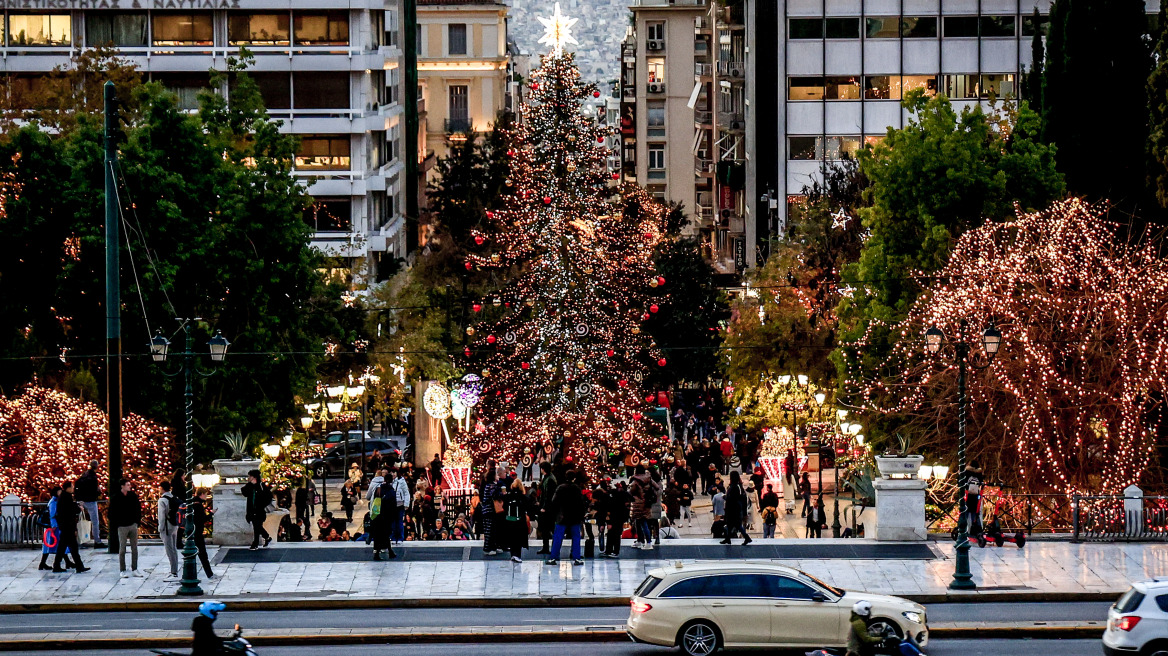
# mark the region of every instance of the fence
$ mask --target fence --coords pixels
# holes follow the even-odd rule
[[[984,526],[997,518],[1005,533],[1023,532],[1027,534],[1042,533],[1050,534],[1071,533],[1073,528],[1072,506],[1073,502],[1071,495],[1049,494],[1019,494],[1000,489],[985,487],[983,491],[981,509]],[[931,489],[927,499],[931,510],[928,527],[930,532],[950,532],[956,527],[960,511],[959,499],[955,489]]]
[[[39,546],[43,543],[44,529],[40,522],[39,514],[48,506],[47,502],[23,502],[0,504],[0,546]],[[142,522],[139,526],[139,537],[149,539],[158,537],[155,515],[144,508],[142,516]],[[107,501],[101,499],[98,503],[102,536],[108,539]],[[84,542],[90,530],[90,522],[83,518],[79,523],[79,534]]]
[[[1131,496],[1087,496],[1073,495],[1072,541],[1131,541],[1168,540],[1168,496],[1144,496],[1140,494]]]

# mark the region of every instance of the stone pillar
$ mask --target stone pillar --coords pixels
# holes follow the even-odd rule
[[[21,543],[22,523],[22,501],[20,497],[12,493],[3,498],[0,507],[0,543],[9,544],[17,544]],[[35,516],[26,521],[33,531],[37,531]]]
[[[1127,536],[1137,536],[1142,534],[1144,530],[1144,493],[1137,485],[1131,485],[1124,489],[1124,500],[1125,532]]]
[[[866,537],[884,541],[911,541],[927,539],[927,527],[925,517],[925,493],[927,482],[918,478],[898,479],[882,478],[874,481],[876,502],[875,515],[875,530],[873,534],[866,533]]]
[[[213,543],[217,545],[250,545],[252,540],[252,527],[246,520],[246,501],[241,492],[241,488],[247,481],[248,472],[260,466],[260,460],[234,460],[227,459],[213,461],[213,465],[221,480],[212,490],[215,513],[213,521]],[[274,539],[275,533],[270,532]]]

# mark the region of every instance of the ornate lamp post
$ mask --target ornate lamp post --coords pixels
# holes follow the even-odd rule
[[[984,369],[990,366],[1000,347],[1002,335],[992,324],[982,334],[982,344],[986,357],[984,364],[969,362],[970,348],[966,341],[967,319],[960,319],[958,340],[954,344],[956,362],[958,366],[958,395],[959,415],[958,456],[958,486],[960,498],[960,514],[958,524],[955,570],[949,589],[977,589],[970,572],[969,555],[970,546],[967,534],[965,489],[966,481],[967,420],[968,402],[966,390],[966,368]],[[934,325],[925,332],[926,346],[930,354],[938,355],[945,338],[944,333]]]
[[[194,352],[194,340],[190,324],[199,318],[181,319],[184,336],[184,351],[173,354],[169,352],[170,341],[159,333],[150,341],[150,349],[153,360],[160,364],[164,364],[170,354],[181,358],[181,367],[175,372],[162,372],[169,377],[183,376],[184,385],[184,410],[185,414],[183,447],[185,471],[194,472],[192,440],[193,432],[193,395],[192,382],[195,374],[205,378],[215,374],[215,370],[203,372],[196,367],[196,359],[203,354]],[[193,517],[187,510],[187,504],[195,495],[195,480],[193,474],[184,501],[184,536],[182,553],[183,563],[183,575],[177,594],[184,596],[196,596],[204,594],[199,582],[196,560],[198,553],[193,537],[195,529]],[[213,364],[223,361],[230,342],[217,330],[215,335],[208,341],[208,353]]]

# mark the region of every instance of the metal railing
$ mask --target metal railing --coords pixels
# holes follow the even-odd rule
[[[1081,496],[1076,494],[1072,498],[1072,541],[1135,541],[1168,540],[1168,497],[1160,496],[1127,497],[1121,496]]]
[[[469,133],[472,129],[471,120],[468,118],[449,118],[444,120],[444,126],[445,132],[449,134],[456,133]]]
[[[988,486],[983,488],[981,500],[982,525],[989,525],[996,517],[1005,532],[1012,533],[1020,531],[1025,533],[1068,534],[1072,532],[1072,496],[1064,494],[1019,494]],[[957,524],[961,510],[955,487],[929,489],[927,497],[928,528],[930,532],[952,533]]]
[[[708,77],[713,75],[714,66],[708,63],[695,63],[694,66],[695,75]]]
[[[694,112],[694,119],[696,124],[701,125],[713,125],[713,116],[712,112],[698,110]]]
[[[45,529],[41,522],[41,513],[48,506],[47,502],[21,502],[17,504],[0,504],[0,546],[17,546],[38,547],[43,544]],[[143,538],[158,538],[158,532],[152,500],[143,509],[142,518],[139,527],[139,536]],[[108,537],[108,500],[99,500],[98,505],[99,521],[104,539]],[[88,530],[89,522],[83,515],[78,524]]]

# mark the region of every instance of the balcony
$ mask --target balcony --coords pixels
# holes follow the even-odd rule
[[[714,171],[714,164],[711,158],[699,156],[695,156],[695,175],[702,177],[709,177],[713,175]]]
[[[718,61],[718,72],[719,76],[729,78],[732,80],[740,80],[744,78],[745,74],[745,63],[739,60]]]
[[[695,76],[704,77],[712,77],[713,73],[713,66],[708,63],[695,63],[694,68]]]
[[[447,134],[470,133],[472,130],[472,123],[470,118],[449,118],[444,120],[444,130]]]
[[[699,16],[695,18],[695,34],[712,34],[712,24],[710,18],[707,16]]]
[[[646,85],[646,92],[651,95],[657,95],[664,94],[666,90],[666,86],[664,82],[651,82]]]
[[[712,112],[699,110],[694,112],[695,125],[699,127],[708,129],[713,127],[713,116]]]

